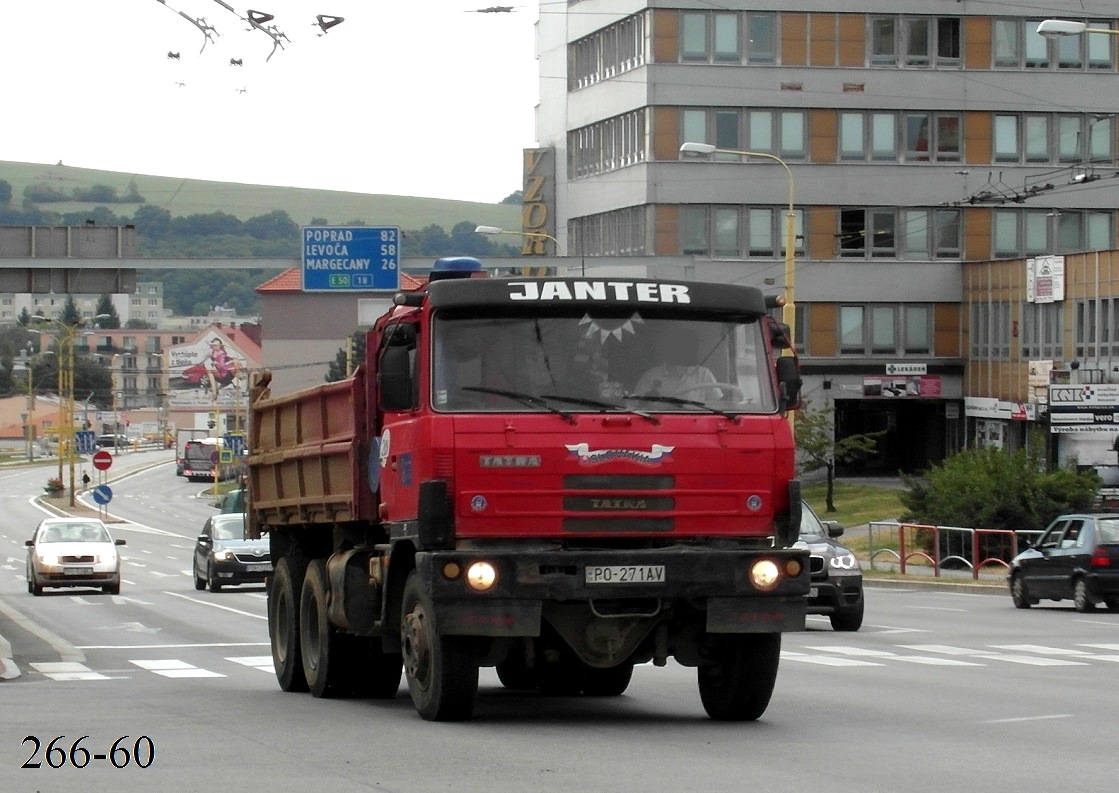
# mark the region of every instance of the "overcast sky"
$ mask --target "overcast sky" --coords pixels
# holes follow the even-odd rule
[[[521,149],[534,145],[534,109],[538,94],[533,32],[538,9],[534,0],[521,0],[511,13],[472,13],[496,4],[487,0],[0,0],[0,72],[3,76],[0,160],[77,166],[123,172],[235,182],[496,202],[521,186]],[[284,45],[273,52],[273,36],[247,25],[248,8],[275,16],[265,23]],[[324,33],[315,22],[318,14],[346,19]],[[192,19],[213,27],[210,42]]]

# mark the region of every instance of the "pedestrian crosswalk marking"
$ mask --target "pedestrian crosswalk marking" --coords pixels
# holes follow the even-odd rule
[[[173,678],[226,677],[223,674],[200,668],[179,660],[169,659],[165,660],[131,660],[130,663],[147,670],[166,677]]]
[[[33,662],[29,665],[45,676],[57,681],[102,680],[108,680],[113,678],[94,671],[84,664],[76,662]]]
[[[229,657],[226,660],[263,671],[270,672],[274,672],[273,661],[271,655],[263,655],[259,656]]]

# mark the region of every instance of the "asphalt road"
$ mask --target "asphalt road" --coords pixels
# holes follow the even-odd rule
[[[777,687],[767,714],[758,723],[722,724],[706,719],[691,668],[639,666],[627,694],[616,698],[558,698],[507,693],[491,670],[483,670],[475,721],[438,725],[418,719],[403,688],[392,701],[326,700],[279,692],[269,660],[262,588],[235,588],[215,594],[192,589],[188,548],[212,506],[164,466],[120,479],[114,486],[114,512],[140,523],[114,525],[127,542],[125,582],[120,597],[65,591],[35,599],[25,591],[22,542],[35,519],[27,498],[42,477],[0,471],[5,516],[0,535],[0,633],[9,639],[21,676],[0,683],[0,791],[206,791],[228,787],[243,793],[278,790],[477,791],[661,791],[826,790],[832,792],[965,790],[1012,791],[1099,787],[1113,776],[1113,728],[1119,699],[1113,683],[1119,670],[1119,614],[1076,614],[1068,603],[1015,611],[1007,594],[976,594],[898,587],[869,590],[865,626],[857,633],[835,633],[824,618],[810,618],[807,632],[786,635]],[[76,769],[69,752],[82,735],[74,758],[89,764]],[[50,740],[66,750],[46,756]]]

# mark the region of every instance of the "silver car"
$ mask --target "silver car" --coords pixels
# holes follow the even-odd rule
[[[120,558],[116,547],[125,545],[125,539],[114,540],[105,524],[97,518],[60,517],[45,519],[39,523],[32,538],[24,543],[28,548],[26,572],[28,591],[35,596],[42,595],[45,587],[85,587],[100,588],[108,594],[119,594],[121,581]]]

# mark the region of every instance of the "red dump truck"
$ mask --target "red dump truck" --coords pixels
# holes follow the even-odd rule
[[[466,720],[475,708],[480,667],[491,666],[508,689],[611,697],[625,692],[636,664],[676,662],[697,669],[700,701],[714,720],[751,720],[763,715],[774,689],[783,631],[803,630],[809,579],[807,551],[795,548],[801,505],[788,412],[798,404],[800,380],[796,357],[780,354],[787,339],[760,290],[727,284],[604,278],[471,278],[480,262],[441,261],[424,288],[396,295],[395,306],[368,334],[364,361],[350,379],[271,398],[268,372],[260,373],[251,390],[248,516],[253,531],[268,535],[275,572],[268,589],[268,628],[280,688],[323,696],[392,697],[398,691],[402,668],[414,706],[425,720]]]

